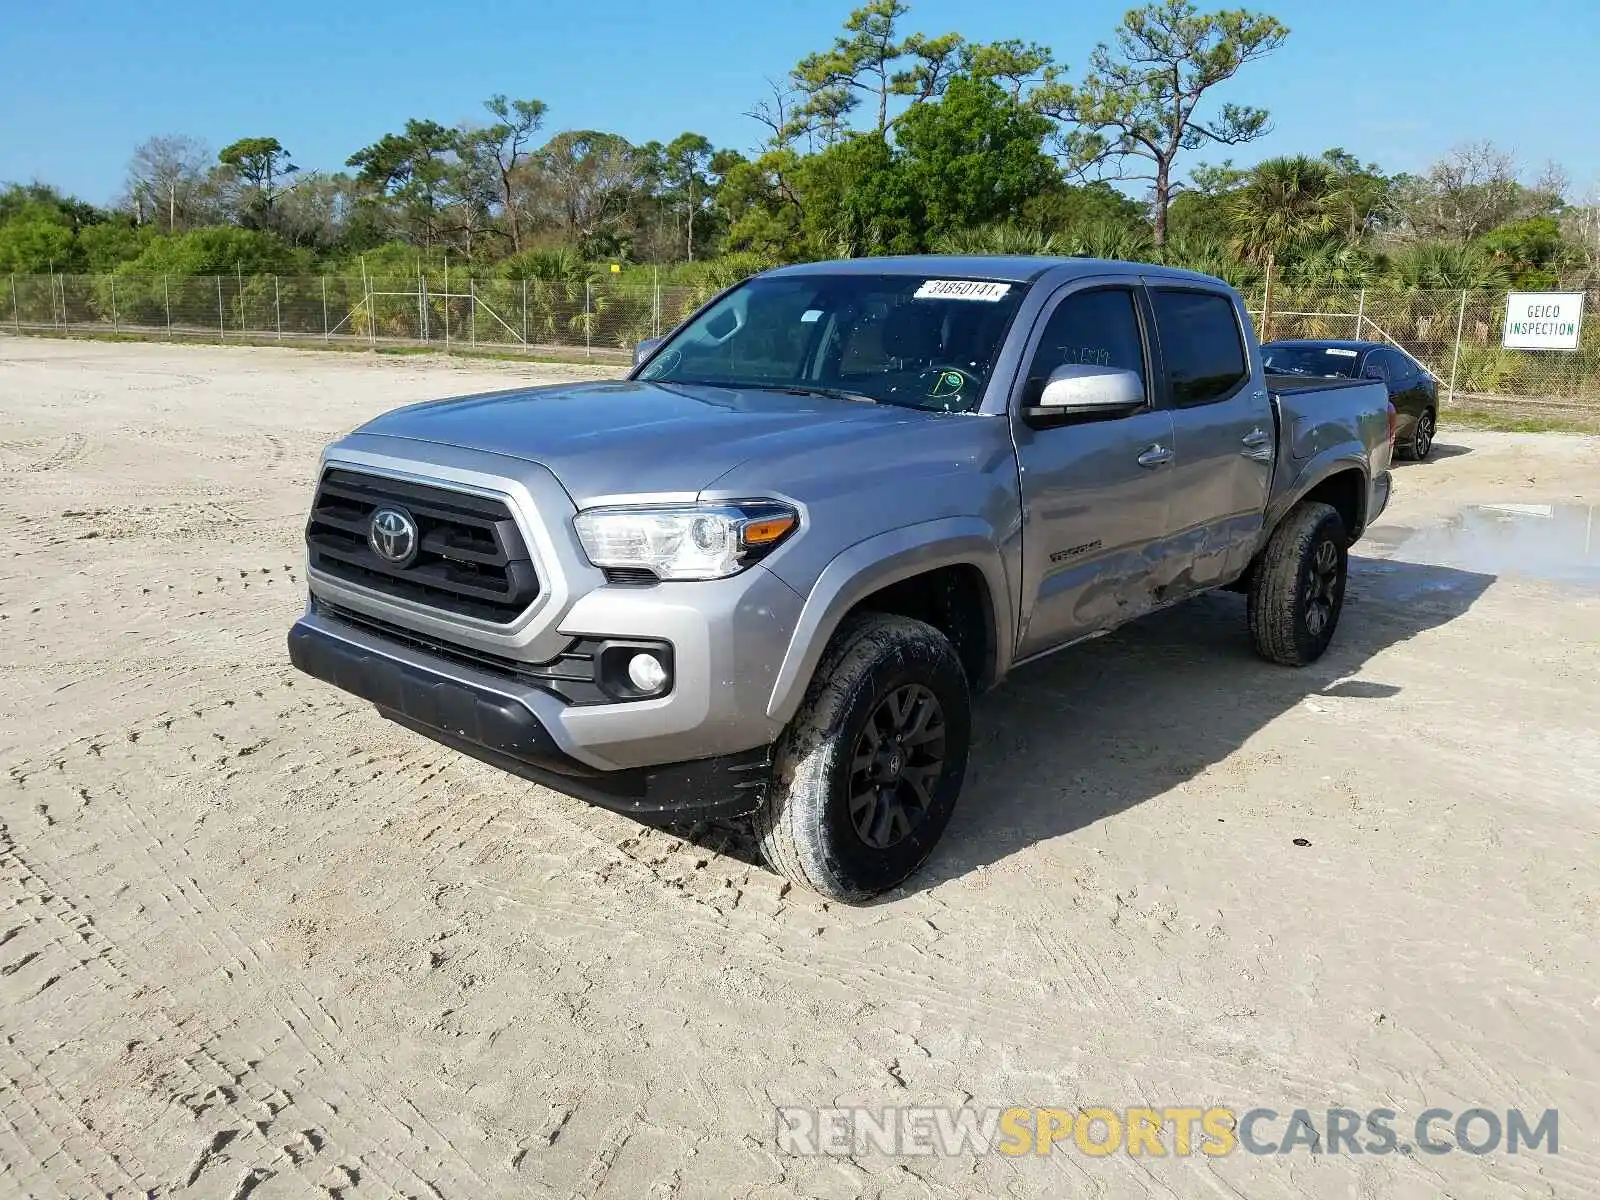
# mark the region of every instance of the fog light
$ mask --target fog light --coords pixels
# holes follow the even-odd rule
[[[628,678],[642,692],[653,693],[662,689],[667,681],[667,670],[654,655],[639,652],[630,659],[627,668]]]

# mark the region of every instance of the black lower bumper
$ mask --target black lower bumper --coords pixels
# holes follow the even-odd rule
[[[373,703],[382,715],[437,742],[506,771],[582,800],[647,821],[730,817],[754,812],[764,801],[770,773],[770,746],[724,757],[615,771],[601,771],[564,753],[535,713],[513,699],[424,667],[376,654],[305,623],[297,623],[287,636],[290,660],[297,669]]]

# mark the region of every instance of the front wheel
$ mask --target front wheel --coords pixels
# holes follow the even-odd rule
[[[1338,511],[1326,504],[1306,501],[1291,511],[1273,532],[1252,574],[1247,604],[1249,627],[1256,652],[1269,661],[1290,666],[1303,666],[1318,659],[1329,645],[1341,614],[1348,571],[1348,533]]]
[[[951,816],[964,778],[970,739],[970,698],[963,667],[948,639],[931,625],[899,616],[868,614],[849,620],[830,642],[799,710],[775,748],[772,794],[756,815],[756,832],[764,859],[777,872],[832,899],[858,903],[895,886],[912,874],[932,852]]]

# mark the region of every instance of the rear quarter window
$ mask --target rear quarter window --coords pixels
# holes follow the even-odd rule
[[[1187,407],[1219,401],[1233,394],[1249,377],[1248,357],[1232,301],[1224,295],[1197,291],[1157,289],[1150,293],[1164,362],[1174,404]]]

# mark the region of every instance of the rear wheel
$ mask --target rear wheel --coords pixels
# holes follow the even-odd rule
[[[1348,568],[1348,534],[1341,515],[1328,504],[1306,502],[1293,509],[1276,528],[1253,571],[1247,605],[1249,626],[1255,649],[1264,659],[1284,665],[1303,666],[1319,658],[1330,643],[1343,608]]]
[[[955,806],[965,772],[970,738],[970,706],[967,681],[952,644],[933,626],[904,617],[868,613],[845,624],[829,644],[801,706],[775,748],[772,795],[756,816],[756,830],[763,856],[775,871],[832,899],[863,901],[902,882],[922,864],[939,840]]]

